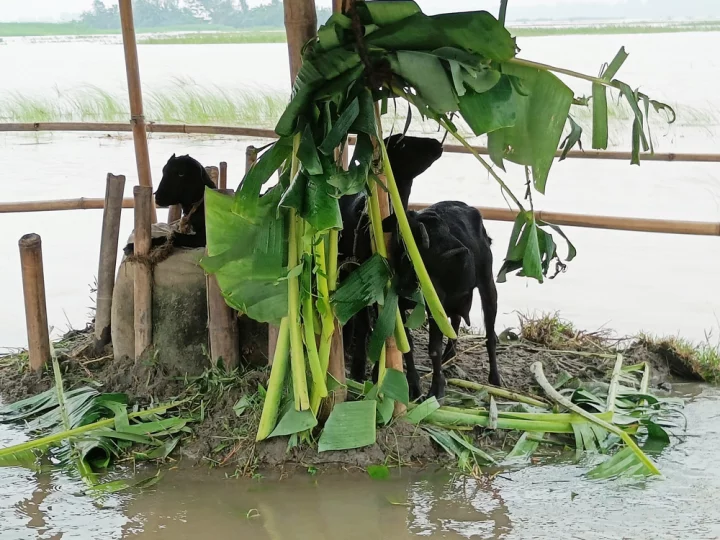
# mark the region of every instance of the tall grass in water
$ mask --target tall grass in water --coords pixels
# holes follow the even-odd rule
[[[283,93],[245,90],[230,90],[199,85],[190,80],[175,79],[171,87],[160,90],[151,90],[146,93],[145,102],[146,116],[149,121],[161,123],[218,124],[266,127],[273,127],[285,108],[288,98]],[[93,86],[55,93],[55,96],[32,96],[15,92],[0,95],[0,122],[40,122],[63,121],[105,122],[127,122],[129,118],[129,107],[127,98],[123,93],[114,94]]]
[[[139,39],[139,43],[143,45],[153,45],[157,44],[170,45],[181,44],[188,45],[211,44],[252,44],[275,43],[282,43],[286,42],[286,35],[284,30],[270,30],[266,31],[215,32],[191,33],[173,35],[158,35]]]
[[[151,122],[211,125],[228,125],[273,128],[287,104],[288,96],[281,92],[265,91],[261,89],[227,89],[216,86],[205,86],[186,78],[175,78],[169,87],[147,91],[145,95],[146,118]],[[0,122],[20,122],[24,123],[64,121],[97,122],[128,122],[129,108],[125,91],[112,93],[92,85],[43,96],[35,96],[16,92],[0,93]],[[693,128],[708,128],[720,125],[720,116],[710,108],[689,107],[673,104],[678,116],[676,125]],[[608,108],[612,132],[625,133],[627,124],[632,121],[633,113],[625,103],[612,102]],[[406,122],[407,109],[401,107],[394,111],[391,106],[390,114],[383,118],[383,127],[388,133],[402,131]],[[430,135],[438,131],[436,125],[430,121],[422,121],[418,111],[414,111],[411,131]],[[590,108],[574,107],[571,113],[578,123],[589,130],[592,118]],[[660,115],[651,114],[650,119],[660,129],[664,128]],[[465,136],[471,137],[470,129],[460,120],[457,125]]]

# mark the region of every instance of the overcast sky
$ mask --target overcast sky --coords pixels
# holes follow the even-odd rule
[[[92,4],[92,0],[0,0],[0,21],[8,22],[13,21],[54,21],[71,19],[89,8]],[[417,0],[419,4],[426,13],[479,9],[485,9],[495,13],[500,0]],[[617,3],[622,0],[512,0],[509,6],[530,6],[542,4],[546,5],[551,4],[606,3],[610,4]],[[315,0],[318,6],[330,6],[332,0]],[[268,2],[266,0],[249,0],[250,6]]]

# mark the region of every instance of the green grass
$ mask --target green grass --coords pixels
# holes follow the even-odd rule
[[[146,117],[150,122],[210,125],[229,125],[273,128],[287,104],[288,96],[281,92],[233,89],[201,85],[188,78],[175,79],[173,86],[162,90],[147,90],[144,97]],[[127,97],[124,91],[112,93],[93,86],[85,86],[52,95],[36,96],[13,92],[0,93],[0,122],[127,122],[129,117]],[[713,110],[673,104],[678,115],[677,125],[696,128],[706,128],[720,125],[720,116]],[[625,103],[611,102],[609,108],[613,140],[627,134],[633,118],[632,113]],[[403,130],[408,108],[400,105],[396,112],[391,104],[389,114],[382,119],[385,132]],[[591,130],[591,108],[577,106],[570,112],[588,135]],[[417,109],[413,115],[412,131],[432,134],[437,132],[437,124],[430,120],[421,120]],[[650,117],[655,130],[666,129],[663,115],[652,113]],[[464,136],[473,136],[464,122],[457,121]]]
[[[576,35],[629,34],[700,32],[720,31],[720,21],[708,21],[706,22],[655,24],[645,24],[574,26],[557,27],[543,26],[509,27],[511,34],[520,37],[530,37]],[[253,31],[205,33],[194,33],[166,36],[156,36],[139,40],[143,44],[236,44],[259,43],[278,43],[286,41],[284,30],[276,30],[264,32]]]
[[[259,127],[272,127],[277,122],[287,103],[287,98],[284,94],[221,89],[217,87],[204,87],[187,80],[176,80],[174,86],[161,92],[151,90],[145,93],[146,116],[149,121],[161,123],[179,123],[217,125],[235,125]],[[65,121],[105,122],[127,122],[129,117],[127,97],[122,93],[112,94],[98,88],[90,86],[52,96],[35,97],[17,93],[0,94],[0,122],[42,122]]]
[[[102,29],[92,28],[80,22],[52,23],[18,23],[0,22],[0,37],[59,36],[86,36],[110,34],[120,34],[120,29]],[[232,31],[231,27],[216,25],[179,25],[181,26],[141,28],[136,29],[138,33],[187,32],[212,31]]]
[[[217,25],[186,25],[173,27],[139,28],[138,33],[189,32],[181,35],[155,36],[139,39],[140,44],[227,44],[272,43],[285,42],[284,29],[255,29],[244,31]],[[547,26],[541,25],[531,26],[509,27],[512,34],[519,37],[531,37],[577,35],[652,34],[659,33],[706,32],[720,31],[720,21],[709,20],[707,21],[652,23],[609,24],[558,26]],[[66,23],[0,23],[0,37],[39,36],[62,36],[79,35],[118,34],[120,30],[101,30],[89,27],[78,22]]]
[[[251,44],[274,43],[286,43],[286,36],[284,30],[269,30],[264,31],[224,32],[202,33],[194,33],[174,35],[155,36],[140,39],[138,43],[146,45],[161,44],[165,45],[176,44],[194,45],[199,44]]]
[[[643,333],[638,336],[638,342],[650,350],[659,354],[665,358],[671,366],[678,365],[703,377],[705,381],[716,384],[720,382],[720,341],[713,344],[709,335],[703,343],[695,343],[683,338],[675,336],[666,336],[660,337]]]
[[[542,26],[508,27],[513,36],[524,37],[558,36],[569,35],[601,35],[634,34],[676,33],[689,32],[713,32],[720,31],[720,21],[698,21],[696,22],[681,22],[633,24],[602,24],[583,26],[584,25],[559,27]]]

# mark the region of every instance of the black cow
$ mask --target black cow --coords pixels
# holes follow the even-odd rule
[[[160,207],[166,207],[177,204],[181,205],[185,222],[192,228],[195,234],[189,234],[182,231],[176,232],[171,236],[171,242],[174,247],[197,248],[206,246],[206,233],[204,207],[204,194],[206,186],[215,189],[216,187],[203,165],[195,159],[188,155],[176,157],[174,153],[163,168],[163,175],[155,194],[156,205]],[[153,247],[165,244],[169,237],[153,237],[152,242]],[[133,243],[128,243],[124,249],[125,255],[131,255],[134,247]]]
[[[444,201],[435,204],[420,212],[407,212],[410,227],[431,280],[454,330],[458,332],[461,320],[469,325],[473,291],[476,287],[480,293],[487,337],[487,349],[490,363],[489,382],[495,385],[501,384],[496,357],[497,337],[494,330],[497,311],[497,293],[493,276],[491,240],[484,227],[482,217],[478,210],[460,201]],[[383,224],[384,231],[393,233],[391,248],[391,262],[397,282],[401,311],[404,320],[408,309],[414,306],[408,299],[418,287],[418,279],[400,236],[395,215],[391,215]],[[429,316],[429,339],[428,350],[433,370],[431,387],[427,396],[443,397],[445,393],[445,380],[441,368],[443,361],[455,355],[456,340],[449,340],[443,353],[443,335],[435,321]],[[421,394],[419,377],[415,368],[412,350],[412,339],[408,330],[411,350],[405,357],[411,399],[417,399]]]
[[[414,180],[440,158],[443,151],[442,144],[435,139],[424,137],[416,137],[397,134],[385,139],[388,156],[404,209],[406,209]],[[356,267],[370,258],[372,254],[371,246],[370,221],[366,206],[367,200],[366,194],[361,192],[355,195],[345,196],[340,199],[340,206],[343,223],[343,228],[339,240],[339,249],[340,281],[344,280]],[[365,308],[353,317],[343,328],[344,349],[351,362],[351,377],[356,380],[364,380],[365,376],[367,339],[372,323],[372,313],[370,308]]]

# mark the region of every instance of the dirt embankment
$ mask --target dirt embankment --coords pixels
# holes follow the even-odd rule
[[[359,450],[318,453],[306,448],[288,448],[288,439],[283,437],[256,444],[254,439],[261,408],[257,385],[267,386],[267,369],[251,367],[238,374],[226,374],[217,370],[210,370],[200,377],[189,379],[172,366],[148,359],[137,362],[130,359],[115,359],[108,348],[100,359],[88,356],[91,328],[66,335],[57,348],[66,389],[94,382],[105,392],[124,392],[141,407],[180,398],[191,398],[187,409],[182,412],[201,419],[191,424],[194,433],[182,443],[178,454],[188,461],[233,466],[244,475],[263,468],[277,468],[285,465],[310,466],[322,465],[349,468],[381,463],[399,463],[403,465],[418,465],[441,462],[448,457],[424,431],[404,422],[394,422],[378,431],[377,443]],[[614,351],[601,336],[573,331],[566,336],[534,334],[525,326],[520,337],[504,331],[498,349],[498,361],[504,387],[526,393],[540,393],[530,370],[531,363],[541,361],[547,378],[552,382],[563,372],[581,379],[606,379],[614,363]],[[53,380],[50,370],[39,375],[28,372],[23,354],[0,360],[0,398],[5,404],[52,388]],[[481,383],[487,383],[488,363],[484,340],[480,335],[464,334],[459,339],[457,357],[445,366],[445,376]],[[687,377],[686,368],[665,351],[654,350],[646,343],[638,342],[623,350],[626,365],[648,361],[653,368],[652,386],[666,387],[673,375]],[[430,363],[427,354],[427,339],[425,331],[415,331],[416,360],[426,390],[429,385]],[[247,351],[255,351],[266,338],[266,334],[258,333]],[[235,409],[241,398],[245,398],[244,411],[238,415]]]

